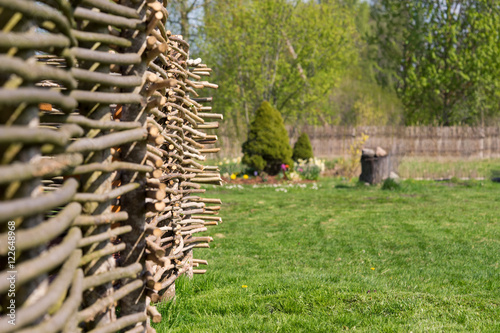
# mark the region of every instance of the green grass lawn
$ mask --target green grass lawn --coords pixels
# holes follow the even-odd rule
[[[493,176],[499,177],[500,167],[500,159],[496,158],[484,159],[443,158],[404,157],[400,161],[398,168],[398,174],[403,178],[411,179],[419,178],[428,179],[449,178],[453,177],[460,178],[468,178],[473,179],[482,178],[489,179]]]
[[[177,299],[175,303],[164,303],[157,306],[163,315],[163,322],[155,326],[158,332],[332,332],[352,330],[363,332],[500,332],[500,227],[499,223],[500,185],[489,182],[446,183],[405,181],[399,191],[387,191],[380,188],[342,184],[335,180],[321,180],[315,189],[310,183],[306,188],[286,188],[287,192],[273,188],[223,188],[209,191],[212,197],[220,197],[224,203],[222,214],[225,222],[209,231],[215,240],[209,250],[198,249],[194,258],[208,259],[210,265],[205,275],[196,275],[192,281],[182,278],[177,283]]]

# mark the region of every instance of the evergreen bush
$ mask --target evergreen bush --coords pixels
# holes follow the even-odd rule
[[[314,157],[311,143],[307,133],[303,132],[299,137],[295,144],[293,149],[293,153],[292,157],[294,161],[298,161],[300,159],[305,160],[309,160],[309,159]]]
[[[243,163],[260,172],[263,171],[271,175],[277,174],[280,170],[282,164],[293,166],[292,154],[292,150],[289,144],[288,134],[279,111],[272,107],[269,102],[264,101],[256,112],[254,121],[251,123],[247,141],[242,145],[243,159]]]

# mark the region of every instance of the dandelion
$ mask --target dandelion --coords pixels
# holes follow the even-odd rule
[[[242,285],[242,288],[248,288],[248,286],[246,285]]]
[[[247,179],[250,177],[246,174],[244,174],[243,179]]]
[[[233,180],[237,179],[236,178],[236,174],[232,173],[234,174],[231,174],[230,178]]]
[[[371,267],[371,270],[375,270],[375,268],[373,267]]]

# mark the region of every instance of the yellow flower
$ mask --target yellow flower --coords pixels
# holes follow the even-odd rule
[[[245,285],[242,285],[242,288],[247,288],[249,286]]]
[[[236,174],[232,173],[234,174],[231,174],[230,178],[233,180],[236,179]]]
[[[375,270],[375,268],[373,267],[371,267],[371,270]]]
[[[243,177],[244,179],[248,179],[249,177],[246,173]]]

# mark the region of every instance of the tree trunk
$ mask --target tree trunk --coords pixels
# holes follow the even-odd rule
[[[359,178],[360,181],[371,184],[377,184],[381,182],[389,177],[393,167],[392,159],[391,155],[381,156],[376,156],[373,154],[364,154],[361,158],[361,162],[362,172]]]

